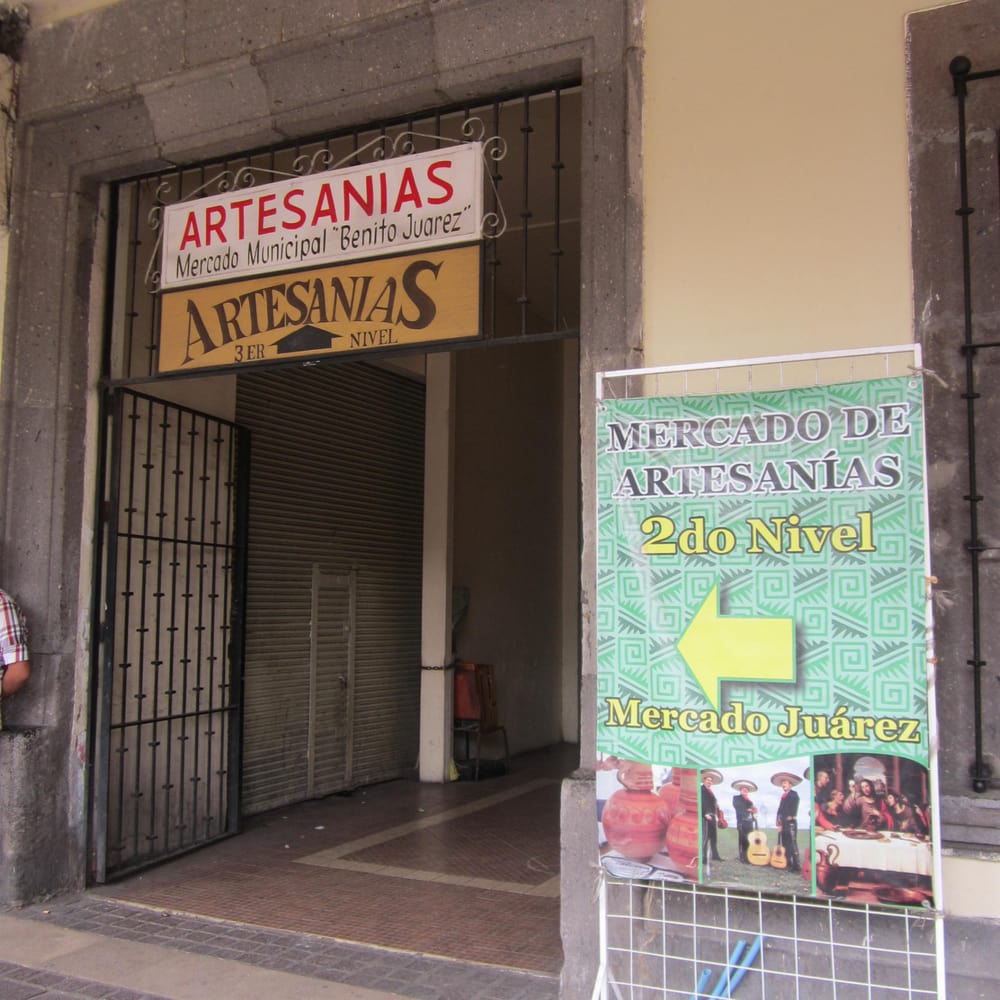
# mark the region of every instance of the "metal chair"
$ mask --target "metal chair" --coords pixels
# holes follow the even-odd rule
[[[479,781],[482,737],[494,735],[498,733],[503,736],[505,773],[509,773],[510,769],[508,740],[505,727],[498,719],[494,666],[487,664],[476,664],[474,669],[476,694],[478,703],[478,718],[455,718],[455,732],[465,737],[465,757],[469,760],[469,736],[475,736],[475,761],[474,780]]]

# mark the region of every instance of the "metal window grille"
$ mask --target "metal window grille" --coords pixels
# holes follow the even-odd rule
[[[118,184],[113,201],[117,213],[112,330],[106,374],[112,383],[142,382],[156,377],[156,335],[158,316],[159,225],[165,205],[221,191],[374,160],[396,143],[395,152],[417,152],[440,147],[450,141],[499,137],[499,143],[485,142],[489,162],[484,225],[482,339],[475,344],[572,337],[579,333],[580,164],[579,160],[580,90],[573,84],[463,106],[439,109],[223,159],[183,166]],[[341,356],[322,363],[352,360],[352,356]],[[504,149],[503,157],[492,155],[494,149]]]
[[[987,662],[982,610],[996,600],[996,589],[990,585],[989,563],[996,560],[1000,544],[989,541],[989,528],[995,532],[996,504],[984,504],[990,497],[977,458],[995,424],[994,403],[980,388],[990,380],[989,362],[996,363],[998,356],[989,352],[1000,345],[995,332],[997,297],[995,286],[995,227],[1000,216],[1000,167],[998,163],[1000,128],[970,129],[967,116],[970,82],[1000,81],[1000,69],[973,72],[970,60],[959,55],[949,64],[957,100],[960,202],[956,212],[961,224],[964,328],[960,349],[963,355],[965,383],[962,396],[966,404],[968,490],[963,499],[968,503],[969,537],[965,547],[968,552],[972,649],[967,664],[972,668],[974,756],[970,774],[973,790],[979,793],[998,787],[999,777],[985,750],[984,717],[987,702],[995,705],[996,687],[987,694],[983,687]]]

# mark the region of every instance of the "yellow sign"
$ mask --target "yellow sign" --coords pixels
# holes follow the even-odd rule
[[[379,259],[162,293],[158,367],[159,374],[312,358],[338,353],[408,346],[475,337],[480,333],[480,248],[479,244]]]
[[[716,585],[711,590],[678,642],[677,647],[713,707],[718,711],[720,680],[791,682],[796,681],[794,619],[719,616],[719,589]]]

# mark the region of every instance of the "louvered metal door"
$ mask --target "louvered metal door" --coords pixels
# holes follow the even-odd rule
[[[98,626],[99,651],[96,687],[91,837],[92,879],[99,883],[235,832],[238,827],[245,537],[249,434],[234,424],[130,391],[118,390],[109,397],[107,406],[103,516],[99,526],[104,600]]]
[[[307,798],[399,777],[412,768],[418,752],[422,557],[424,387],[421,382],[361,363],[240,375],[237,396],[237,420],[252,430],[254,446],[249,547],[242,802],[248,816]]]
[[[310,631],[310,678],[306,797],[318,797],[350,786],[352,776],[355,661],[354,652],[357,575],[355,571],[340,575],[323,573],[318,563],[313,565]]]

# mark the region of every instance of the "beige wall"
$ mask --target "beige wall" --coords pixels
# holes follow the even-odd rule
[[[830,5],[811,0],[769,0],[753,3],[706,0],[696,4],[647,0],[644,71],[644,342],[646,366],[654,366],[905,343],[913,340],[904,20],[909,12],[945,4],[918,4],[911,0],[842,0]],[[983,902],[1000,894],[1000,866],[995,859],[966,859],[950,854],[944,859],[943,900],[948,913],[973,917],[985,915]]]
[[[809,0],[667,2],[647,0],[644,76],[645,300],[645,364],[658,365],[903,343],[912,340],[904,16],[921,6],[912,0],[840,0],[833,4]]]

